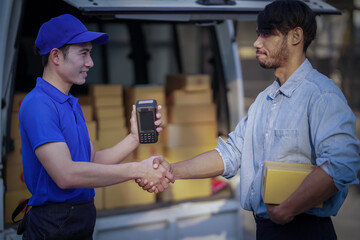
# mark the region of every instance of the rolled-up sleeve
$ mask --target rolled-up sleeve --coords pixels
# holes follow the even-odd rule
[[[316,157],[316,164],[322,168],[328,175],[332,177],[336,187],[339,191],[345,188],[350,184],[358,184],[357,174],[360,168],[360,158],[359,154],[360,150],[360,145],[359,140],[355,136],[356,118],[342,97],[335,93],[327,93],[322,95],[314,102],[309,118],[312,135],[312,141],[314,145]]]
[[[223,160],[224,164],[224,171],[222,176],[228,179],[236,175],[241,165],[242,150],[244,141],[244,135],[247,121],[247,117],[244,117],[238,124],[234,131],[229,134],[229,137],[226,142],[220,137],[216,149],[219,153]]]

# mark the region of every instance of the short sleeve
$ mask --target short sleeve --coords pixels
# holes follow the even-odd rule
[[[22,108],[19,117],[20,127],[23,133],[25,133],[28,139],[31,144],[33,150],[34,150],[41,145],[51,142],[64,142],[65,140],[63,135],[61,129],[59,118],[59,114],[56,107],[55,103],[49,98],[34,97],[27,101],[22,104]]]

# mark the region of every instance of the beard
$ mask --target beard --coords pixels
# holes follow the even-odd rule
[[[277,49],[272,53],[268,55],[269,59],[268,60],[260,61],[258,58],[259,64],[262,68],[269,69],[274,69],[278,68],[284,64],[288,60],[289,56],[287,44],[287,37],[285,37],[282,42],[280,47]]]

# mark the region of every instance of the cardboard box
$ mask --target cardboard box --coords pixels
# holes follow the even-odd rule
[[[140,145],[136,150],[136,159],[140,160],[140,161],[148,158],[152,156],[164,156],[165,152],[165,148],[163,144],[158,142],[159,143],[149,144],[140,144]]]
[[[121,163],[136,162],[138,161],[136,158],[136,156],[135,151],[134,151],[130,153],[125,159],[121,161]],[[139,162],[140,161],[142,160],[139,160]]]
[[[126,88],[125,91],[125,111],[126,119],[131,119],[132,105],[136,105],[137,100],[154,99],[157,101],[157,104],[162,106],[161,114],[163,123],[162,126],[165,126],[167,122],[167,116],[165,96],[165,91],[163,86],[143,85],[138,85],[138,86]],[[130,126],[130,122],[128,120],[126,123],[128,127]]]
[[[99,140],[95,139],[97,140],[91,140],[92,146],[93,144],[94,151],[102,150],[104,148],[101,148],[101,144],[100,144]]]
[[[110,95],[106,96],[101,96],[93,97],[92,100],[92,105],[95,107],[93,108],[106,107],[121,107],[123,106],[123,102],[122,97],[118,96],[115,96]]]
[[[17,92],[15,93],[14,94],[13,99],[12,112],[19,112],[21,104],[27,94],[28,93],[21,92]]]
[[[210,177],[205,179],[196,179],[176,180],[175,184],[170,184],[168,189],[158,195],[161,200],[166,202],[171,201],[179,201],[191,199],[207,197],[211,196],[212,181]],[[166,160],[167,160],[171,163],[173,163],[181,161],[186,160],[199,154],[203,152],[202,150],[212,150],[207,147],[202,146],[198,146],[198,150],[192,147],[188,147],[174,148],[170,150],[168,149]],[[191,152],[186,152],[188,150]]]
[[[95,141],[97,138],[97,125],[96,121],[89,121],[85,123],[87,124],[86,125],[88,130],[89,137],[91,141]]]
[[[198,145],[188,146],[178,147],[168,148],[167,147],[165,157],[166,155],[166,160],[167,160],[171,163],[173,163],[186,160],[194,157],[205,152],[212,150],[216,147],[217,143],[217,139],[213,139],[213,143],[209,144]]]
[[[21,144],[21,140],[20,138],[18,139],[14,139],[14,151],[8,153],[6,157],[6,164],[9,165],[21,165],[22,163],[22,151]]]
[[[95,148],[98,150],[105,149],[113,146],[124,139],[128,134],[128,130],[125,128],[115,128],[111,129],[103,129],[98,131],[98,140],[96,144],[97,147]]]
[[[81,105],[79,106],[87,105],[91,105],[91,96],[89,95],[77,95],[74,97],[78,98],[78,103]]]
[[[95,188],[94,204],[97,210],[101,210],[104,209],[104,189],[102,188]]]
[[[165,90],[163,86],[143,85],[136,85],[138,86],[126,88],[125,91],[126,106],[130,106],[135,105],[137,100],[154,99],[156,100],[159,105],[165,106]]]
[[[170,74],[166,76],[166,93],[168,94],[177,89],[181,89],[187,91],[196,91],[207,90],[211,89],[211,82],[210,77],[209,75],[201,74],[194,75],[176,74]]]
[[[188,105],[205,104],[209,104],[213,102],[212,98],[213,92],[212,94],[212,90],[208,89],[209,90],[197,91],[190,92],[183,90],[175,90],[171,93],[170,94],[167,99],[167,104],[170,105]]]
[[[160,199],[165,202],[174,201],[179,201],[193,199],[198,198],[202,198],[211,196],[211,182],[212,182],[211,178],[207,178],[205,179],[196,179],[180,180],[176,180],[175,184],[170,184],[168,188],[169,189],[164,190],[159,196]]]
[[[94,120],[93,119],[93,107],[90,105],[81,105],[81,108],[86,122]]]
[[[5,182],[7,191],[13,191],[22,190],[26,190],[27,188],[25,184],[23,169],[22,164],[6,164],[5,178]]]
[[[12,222],[11,217],[13,212],[18,205],[19,204],[23,201],[31,197],[31,193],[27,190],[23,190],[21,191],[9,191],[5,192],[5,205],[4,209],[5,217],[5,223],[11,224]],[[20,219],[23,217],[23,213],[20,213],[18,217],[16,220]]]
[[[265,161],[264,163],[262,183],[261,192],[264,202],[270,204],[280,204],[288,198],[298,188],[309,173],[313,171],[316,167],[315,165],[305,164],[291,163],[279,162]]]
[[[118,107],[98,107],[94,109],[95,114],[95,119],[100,119],[117,118],[125,118],[124,111],[124,107],[122,106]]]
[[[142,189],[138,185],[135,181],[132,180],[104,188],[104,208],[107,209],[122,207],[136,206],[155,203],[156,195],[147,192]]]
[[[118,84],[93,84],[95,85],[90,85],[89,88],[90,95],[93,97],[106,96],[120,96],[122,99],[123,93],[123,89],[122,85]]]
[[[168,108],[168,119],[169,123],[179,124],[192,123],[215,122],[217,121],[216,116],[216,105],[211,103],[209,104],[184,105],[177,106],[179,105],[174,105]]]
[[[176,147],[196,145],[203,145],[212,144],[215,138],[216,139],[218,134],[217,129],[217,122],[207,122],[205,123],[178,124],[167,124],[165,131],[165,136],[166,146],[170,148]]]
[[[10,138],[13,139],[20,139],[20,129],[19,125],[18,112],[13,112],[11,116],[11,121],[10,126],[11,124],[10,134]]]
[[[97,124],[99,125],[97,126],[99,131],[102,130],[117,128],[125,128],[125,119],[122,117],[117,117],[119,118],[114,118],[98,119]]]
[[[207,197],[211,195],[212,181],[209,177],[209,179],[198,179],[180,180],[176,180],[175,184],[171,184],[164,192],[159,195],[162,201],[178,201],[197,198]],[[209,144],[180,147],[167,148],[166,155],[166,160],[170,163],[174,163],[186,160],[196,156],[202,153],[212,150],[216,147],[217,138],[213,138],[213,143]]]

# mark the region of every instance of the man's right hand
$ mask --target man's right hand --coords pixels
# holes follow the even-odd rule
[[[175,178],[173,174],[173,170],[170,164],[162,157],[157,157],[153,159],[153,167],[154,169],[158,169],[160,166],[164,168],[170,173],[171,173],[172,178],[167,176],[165,180],[169,183],[173,183],[175,182]],[[138,185],[145,190],[151,193],[156,192],[162,192],[155,186],[154,186],[147,181],[147,179],[140,179],[140,178],[135,180]],[[171,175],[166,175],[169,176]]]

